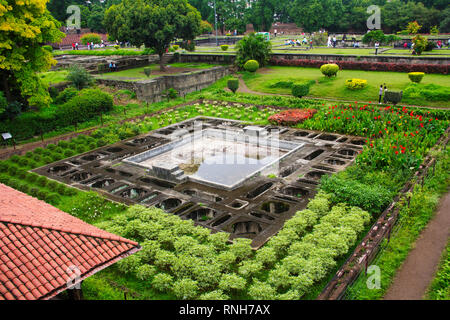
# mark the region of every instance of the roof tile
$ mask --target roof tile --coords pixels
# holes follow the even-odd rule
[[[104,267],[122,258],[121,254],[133,249],[141,249],[136,242],[114,235],[90,225],[39,200],[0,184],[0,213],[0,300],[21,299],[49,299],[65,288],[69,275],[67,266],[77,266],[80,270],[82,279]]]

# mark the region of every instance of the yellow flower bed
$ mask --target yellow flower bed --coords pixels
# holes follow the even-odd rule
[[[353,90],[357,90],[362,89],[367,86],[367,80],[361,79],[347,79],[345,85],[346,83],[347,88]]]

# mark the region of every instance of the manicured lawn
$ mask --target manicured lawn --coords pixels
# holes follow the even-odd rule
[[[274,87],[278,81],[287,81],[300,82],[308,80],[313,80],[317,83],[311,86],[309,96],[343,99],[354,101],[374,101],[378,100],[378,92],[380,84],[386,84],[389,90],[405,90],[411,83],[408,77],[407,73],[372,71],[348,70],[340,70],[336,78],[327,78],[323,76],[318,68],[282,67],[274,66],[258,70],[256,74],[244,73],[243,78],[250,89],[254,91],[279,94],[291,94],[291,88],[286,88]],[[421,85],[431,84],[441,86],[445,88],[450,88],[450,79],[447,75],[427,74],[422,80]],[[406,104],[443,107],[450,107],[450,103],[448,100],[436,101],[428,101],[424,98],[405,98],[401,101]],[[364,79],[368,81],[367,87],[361,90],[349,90],[345,85],[345,80],[353,78]]]
[[[332,48],[322,47],[314,48],[311,50],[298,50],[308,48],[308,46],[295,47],[289,46],[284,46],[282,47],[274,47],[273,50],[274,52],[289,53],[314,54],[330,54],[353,55],[374,55],[375,52],[374,49],[360,48],[362,49],[348,48]],[[279,50],[284,49],[286,50]]]
[[[109,72],[98,75],[95,77],[106,79],[113,79],[134,81],[138,80],[155,78],[163,75],[161,74],[151,74],[148,78],[144,73],[144,67],[140,67],[138,68],[131,69],[115,72]],[[216,65],[212,65],[203,63],[172,63],[174,64],[166,65],[167,69],[174,68],[201,69],[206,69],[214,67]],[[148,66],[153,70],[159,70],[159,64],[153,64]],[[172,74],[177,74],[175,73],[169,73]]]
[[[68,71],[66,70],[62,70],[58,71],[51,71],[39,74],[43,82],[47,84],[53,83],[51,84],[59,83],[65,81],[66,81],[66,77],[68,73]]]

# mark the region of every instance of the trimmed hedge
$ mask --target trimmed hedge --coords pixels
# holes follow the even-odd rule
[[[229,89],[234,93],[236,92],[239,87],[239,79],[233,78],[234,79],[229,79],[227,83],[227,85],[228,89]]]
[[[308,83],[297,83],[292,85],[292,95],[298,98],[301,98],[309,93],[309,89],[310,87]]]
[[[254,60],[248,60],[244,65],[244,69],[247,71],[251,72],[255,72],[259,69],[259,65],[258,61]]]
[[[45,133],[72,125],[76,122],[83,122],[97,116],[101,112],[106,112],[111,110],[113,106],[113,98],[108,94],[98,89],[84,89],[61,106],[59,107],[50,107],[39,112],[26,112],[13,119],[0,122],[0,132],[10,132],[14,136],[16,140],[25,140],[41,134],[41,132]],[[69,90],[60,97],[62,101],[73,91]]]
[[[336,76],[338,71],[339,71],[339,66],[336,64],[325,64],[320,67],[320,71],[323,72],[321,73],[328,77]]]
[[[413,64],[399,63],[377,62],[367,63],[367,62],[339,61],[339,67],[344,70],[352,70],[375,71],[411,72],[415,71],[420,72],[431,73],[448,74],[448,64],[439,65],[437,64]],[[281,66],[313,67],[319,67],[323,65],[323,60],[294,59],[278,59],[273,57],[270,61],[270,65]]]
[[[408,73],[408,76],[411,81],[416,83],[420,83],[423,78],[425,74],[426,73],[420,72],[412,72]]]

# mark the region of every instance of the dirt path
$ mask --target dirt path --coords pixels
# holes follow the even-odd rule
[[[437,270],[440,261],[441,255],[446,246],[450,233],[450,192],[448,192],[441,200],[435,216],[428,224],[416,241],[415,246],[411,251],[396,275],[391,286],[384,297],[385,300],[419,300],[423,298]]]

